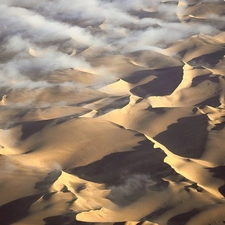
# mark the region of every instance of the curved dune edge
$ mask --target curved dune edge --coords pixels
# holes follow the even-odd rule
[[[59,1],[4,1],[0,6],[0,18],[4,23],[0,49],[0,68],[2,73],[0,83],[0,225],[74,225],[85,223],[95,225],[162,225],[225,224],[225,219],[225,159],[224,155],[225,117],[225,50],[224,1],[199,1],[191,0],[146,2],[137,0],[126,3],[119,1],[94,1],[77,3],[75,7],[71,0]]]

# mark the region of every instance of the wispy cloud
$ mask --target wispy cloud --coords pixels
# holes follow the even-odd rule
[[[57,0],[51,1],[43,0],[39,1],[35,0],[0,0],[0,28],[1,54],[4,58],[0,65],[2,75],[0,79],[2,86],[10,86],[10,88],[19,88],[26,87],[30,88],[45,87],[49,87],[53,85],[43,79],[39,80],[38,77],[46,75],[55,70],[74,68],[99,73],[103,70],[106,75],[108,70],[102,64],[100,68],[92,68],[89,62],[84,58],[74,53],[93,46],[97,49],[106,48],[109,54],[124,54],[145,49],[157,50],[158,47],[162,48],[172,42],[200,33],[212,35],[218,33],[219,27],[215,27],[215,17],[213,14],[209,17],[212,21],[203,25],[197,21],[188,23],[182,23],[177,19],[177,13],[180,9],[177,5],[178,3],[158,0],[154,1],[142,0],[113,0],[115,1],[105,0],[75,1],[71,0]],[[143,17],[139,17],[136,12],[144,12],[147,14]],[[216,16],[216,21],[221,20]]]
[[[126,179],[125,179],[124,183],[121,184],[117,186],[112,186],[110,187],[111,191],[108,197],[107,198],[111,200],[113,202],[121,206],[124,206],[129,204],[137,200],[146,194],[147,187],[156,183],[150,179],[152,178],[144,174],[133,174],[133,175]]]

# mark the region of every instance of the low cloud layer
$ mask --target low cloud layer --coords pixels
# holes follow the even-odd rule
[[[93,46],[97,49],[106,49],[108,53],[126,54],[137,50],[163,48],[172,42],[189,37],[196,34],[218,34],[220,27],[213,24],[218,22],[219,18],[215,19],[212,12],[210,23],[206,22],[204,25],[198,21],[186,23],[181,21],[179,16],[183,11],[183,4],[177,4],[182,1],[164,1],[134,0],[130,1],[112,0],[94,0],[84,1],[62,0],[54,0],[50,1],[44,0],[39,1],[35,0],[0,0],[0,25],[1,29],[0,38],[1,43],[0,50],[0,58],[1,62],[0,67],[2,75],[0,78],[0,87],[19,88],[36,88],[51,87],[53,84],[46,82],[43,77],[55,70],[59,70],[71,68],[75,68],[79,70],[93,71],[89,62],[78,54],[74,54]],[[104,70],[104,68],[99,68],[96,72]],[[189,3],[187,0],[182,2]],[[42,77],[41,81],[38,77]],[[213,1],[216,3],[220,1]]]

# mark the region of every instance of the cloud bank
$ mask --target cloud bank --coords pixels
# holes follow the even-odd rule
[[[182,1],[162,1],[134,0],[130,1],[126,0],[91,0],[87,1],[61,0],[54,0],[50,1],[44,0],[39,1],[35,0],[0,0],[0,25],[1,29],[0,38],[1,43],[0,52],[1,62],[0,67],[2,75],[0,78],[0,87],[17,88],[27,88],[31,89],[36,88],[50,87],[54,85],[45,81],[44,77],[53,71],[74,68],[81,70],[91,71],[96,70],[96,73],[103,70],[107,71],[103,68],[93,69],[88,60],[81,56],[80,52],[91,47],[98,49],[106,49],[107,54],[127,54],[132,52],[141,50],[163,48],[172,42],[189,37],[196,34],[218,34],[220,27],[213,23],[218,23],[219,18],[214,19],[213,12],[204,25],[197,21],[188,23],[180,21],[178,14],[182,12],[178,3]],[[187,0],[183,3],[189,3]]]

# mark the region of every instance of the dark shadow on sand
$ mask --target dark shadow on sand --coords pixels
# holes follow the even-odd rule
[[[102,158],[102,159],[85,166],[67,169],[66,172],[76,175],[83,179],[99,183],[104,183],[111,191],[107,198],[119,206],[127,206],[141,197],[143,197],[148,189],[152,191],[160,192],[166,189],[169,183],[161,179],[175,172],[168,164],[164,163],[165,153],[160,149],[153,149],[153,143],[148,140],[139,142],[138,146],[133,147],[133,151],[113,153]]]
[[[194,209],[188,212],[177,215],[173,217],[168,220],[167,225],[185,225],[189,220],[200,212],[198,209]]]
[[[193,78],[192,81],[191,87],[195,87],[199,84],[207,80],[215,83],[219,83],[219,78],[218,76],[210,77],[210,75],[201,75],[203,76],[198,76]]]
[[[45,120],[35,121],[23,122],[19,124],[22,125],[22,133],[23,131],[21,138],[21,140],[25,140],[26,139],[32,135],[42,130],[53,121],[55,120],[53,119],[49,119],[51,120]]]
[[[168,126],[166,130],[154,137],[154,139],[165,146],[173,153],[180,156],[190,158],[199,158],[204,153],[207,136],[208,117],[205,115],[197,115],[199,116],[187,117],[178,119],[177,123],[172,124]]]
[[[200,108],[205,108],[203,107],[208,106],[217,107],[221,105],[220,98],[220,96],[218,95],[213,97],[212,97],[205,100],[201,102],[196,104],[195,106],[198,106]]]
[[[67,168],[66,172],[74,174],[84,179],[91,181],[100,183],[104,183],[108,185],[115,185],[123,183],[124,179],[128,176],[135,174],[144,174],[151,175],[152,178],[156,180],[161,180],[161,178],[166,176],[173,172],[173,169],[167,164],[163,162],[163,161],[166,156],[162,150],[153,148],[153,144],[147,140],[139,143],[140,145],[136,146],[133,148],[135,151],[113,153],[102,158],[102,159],[85,166],[68,169]]]
[[[69,213],[62,215],[53,216],[45,218],[43,220],[45,223],[45,225],[93,225],[96,223],[92,223],[77,221],[75,218],[77,213],[72,212],[70,213]]]
[[[160,96],[169,95],[173,93],[173,92],[178,86],[181,82],[183,78],[183,67],[176,67],[174,68],[167,68],[167,69],[155,72],[155,74],[156,78],[149,82],[138,86],[130,90],[131,93],[140,97],[144,98],[150,96]]]
[[[214,174],[212,176],[219,179],[224,180],[225,183],[225,166],[217,166],[219,167],[209,168],[205,168],[210,172]],[[218,190],[225,198],[225,184],[221,186],[218,189]]]
[[[173,207],[169,206],[171,207],[165,206],[167,207],[160,208],[157,210],[153,212],[141,219],[141,221],[147,221],[154,222],[155,218],[156,219],[165,213]]]
[[[45,177],[44,181],[42,181],[35,183],[35,187],[33,188],[43,191],[47,191],[50,186],[57,180],[60,175],[61,175],[62,171],[58,170],[56,170],[56,169],[52,171],[48,173],[49,174]]]
[[[224,49],[219,51],[208,54],[202,55],[198,57],[194,58],[186,63],[190,64],[189,65],[197,67],[196,66],[202,67],[211,68],[215,67],[218,62],[222,59],[225,53]]]
[[[105,114],[111,111],[116,109],[120,109],[126,106],[130,101],[130,100],[129,96],[127,96],[116,100],[109,104],[99,109],[98,110],[94,117],[94,118]]]
[[[39,199],[43,194],[36,194],[38,195],[34,195],[25,197],[12,201],[1,206],[0,207],[0,224],[3,225],[9,225],[18,221],[22,219],[28,215],[28,211],[31,205]]]

